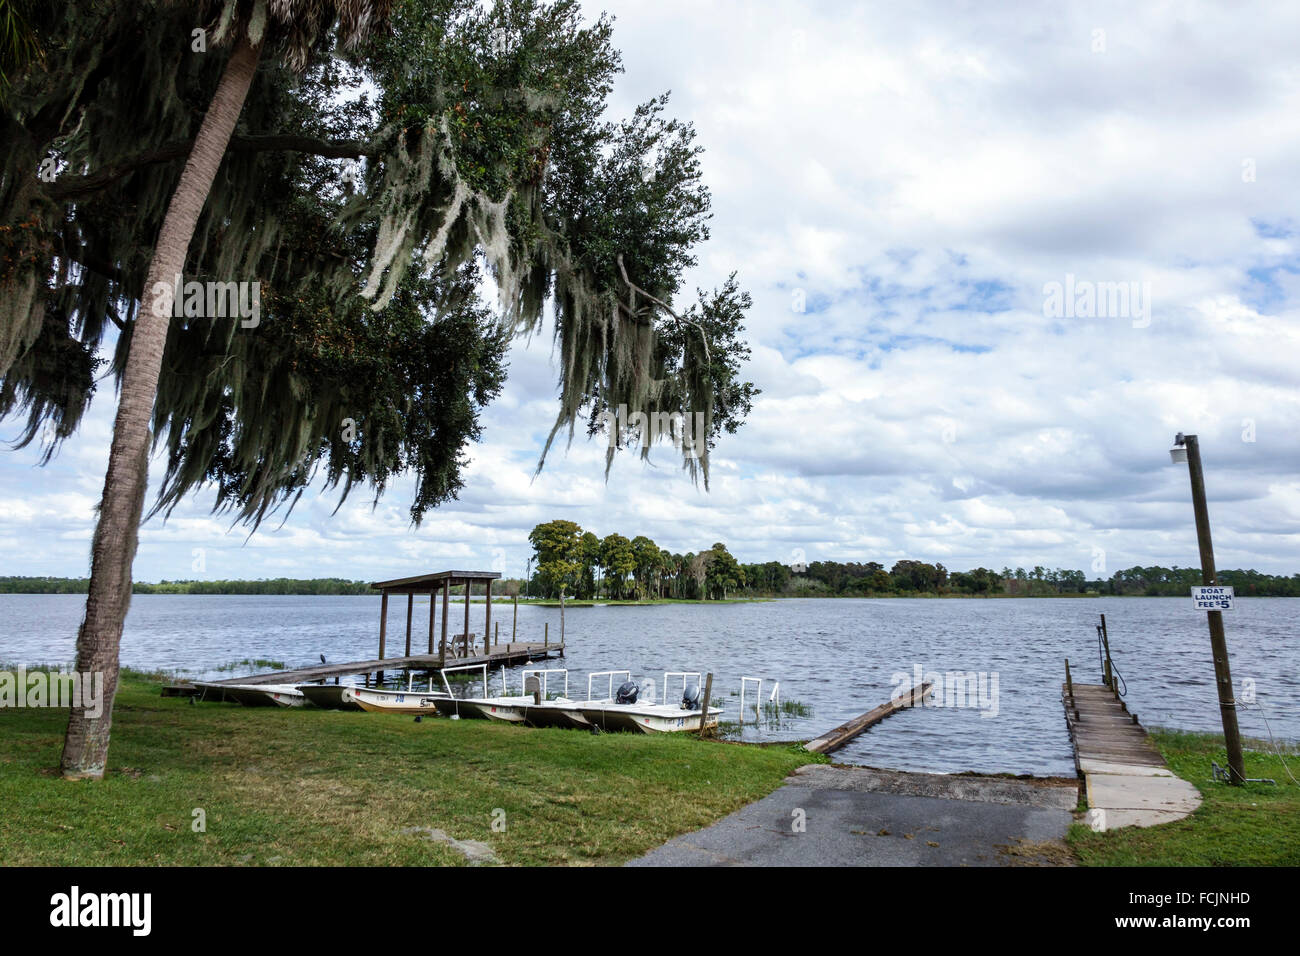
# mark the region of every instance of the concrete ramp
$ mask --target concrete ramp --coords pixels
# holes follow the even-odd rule
[[[1073,856],[1063,843],[1077,800],[1077,780],[903,773],[856,767],[812,765],[797,769],[780,789],[709,827],[677,837],[628,866],[976,866],[1073,865]]]

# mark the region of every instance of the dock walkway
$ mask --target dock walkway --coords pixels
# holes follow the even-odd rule
[[[1194,786],[1173,774],[1145,730],[1117,694],[1105,686],[1067,682],[1061,686],[1067,725],[1073,742],[1077,771],[1084,782],[1089,814],[1087,822],[1097,831],[1129,826],[1151,826],[1184,818],[1198,807],[1202,799]]]
[[[346,676],[369,675],[392,670],[432,671],[444,667],[479,666],[486,665],[490,668],[520,664],[564,654],[564,644],[535,642],[514,642],[494,645],[490,653],[465,656],[448,656],[444,659],[438,654],[425,654],[350,662],[326,663],[290,670],[280,670],[210,682],[218,684],[299,684]],[[188,683],[164,687],[163,696],[187,696],[198,691]]]

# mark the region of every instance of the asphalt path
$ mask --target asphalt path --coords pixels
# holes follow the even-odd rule
[[[702,830],[676,837],[628,866],[964,866],[1069,865],[1072,858],[1062,842],[1078,799],[1078,781],[1064,778],[1041,779],[900,773],[855,767],[812,765],[797,770],[779,790]]]

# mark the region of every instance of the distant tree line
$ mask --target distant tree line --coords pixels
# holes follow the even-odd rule
[[[163,581],[157,583],[133,582],[133,594],[235,594],[258,595],[350,595],[374,593],[367,582],[336,578],[304,579],[277,578],[268,580],[219,580]],[[89,580],[85,578],[69,578],[9,576],[0,578],[0,593],[56,593],[87,594]]]
[[[932,564],[911,560],[899,560],[888,570],[879,562],[812,562],[802,571],[792,570],[778,562],[742,566],[751,582],[762,582],[753,589],[770,594],[866,596],[877,595],[937,594],[1043,596],[1086,594],[1161,596],[1188,596],[1191,587],[1202,584],[1200,568],[1136,567],[1116,572],[1109,577],[1090,579],[1082,570],[1036,567],[1030,570],[1005,567],[998,572],[981,566],[968,571],[949,571],[941,563]],[[1252,570],[1222,570],[1218,572],[1218,583],[1231,586],[1241,596],[1300,596],[1300,575],[1271,575]]]
[[[778,561],[741,565],[721,542],[700,553],[673,554],[642,535],[629,539],[616,533],[602,539],[565,521],[578,530],[576,553],[571,545],[572,531],[564,528],[556,537],[555,521],[542,525],[542,551],[534,543],[537,567],[530,582],[510,578],[493,584],[494,595],[557,598],[562,586],[568,598],[648,599],[652,598],[701,599],[774,596],[855,596],[964,595],[1059,596],[1077,594],[1140,596],[1185,596],[1202,581],[1199,568],[1132,567],[1105,578],[1088,579],[1083,571],[1047,568],[950,571],[942,565],[902,559],[887,570],[880,562],[812,562],[802,571]],[[266,580],[230,580],[134,582],[134,594],[355,595],[374,594],[368,582],[336,578],[306,579],[281,578]],[[1300,597],[1300,575],[1271,575],[1252,570],[1219,570],[1219,583],[1233,587],[1239,596]],[[0,593],[86,594],[89,579],[42,576],[0,576]],[[485,588],[476,585],[472,593],[482,595]]]
[[[1137,594],[1149,596],[1180,596],[1188,594],[1191,587],[1202,584],[1200,568],[1135,567],[1116,572],[1109,579],[1092,583],[1103,594]],[[1290,576],[1265,574],[1254,570],[1238,570],[1218,570],[1218,583],[1233,587],[1237,595],[1256,596],[1300,597],[1300,574]]]
[[[740,564],[721,542],[702,552],[681,554],[662,549],[646,536],[627,537],[616,533],[602,538],[571,521],[557,520],[537,525],[530,534],[536,568],[524,590],[533,596],[624,599],[672,598],[687,599],[777,596],[932,596],[944,595],[1042,597],[1091,594],[1161,596],[1184,596],[1201,581],[1199,568],[1136,567],[1091,580],[1082,570],[1044,567],[990,569],[983,566],[964,571],[950,571],[943,564],[904,559],[892,563],[819,561],[793,566],[780,561]],[[1232,586],[1242,596],[1300,596],[1300,573],[1291,577],[1239,570],[1219,571],[1219,583]]]

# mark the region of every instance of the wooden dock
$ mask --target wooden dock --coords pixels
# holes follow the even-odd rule
[[[804,745],[807,751],[819,753],[830,753],[842,747],[854,738],[898,711],[913,706],[924,698],[933,686],[931,682],[923,682],[910,690],[882,705],[839,726]]]
[[[549,639],[549,623],[543,624],[543,642],[518,642],[518,596],[514,595],[514,610],[508,643],[500,643],[500,623],[492,624],[492,586],[502,575],[496,571],[448,570],[370,584],[381,596],[377,654],[376,659],[338,663],[324,662],[301,668],[224,679],[205,683],[233,685],[244,684],[261,685],[321,682],[346,676],[364,675],[367,683],[383,684],[385,670],[428,672],[448,667],[483,666],[494,668],[550,658],[552,654],[564,657],[563,613],[558,643]],[[386,656],[390,596],[406,597],[404,655],[396,657]],[[412,654],[415,596],[428,595],[429,601],[426,654]],[[452,587],[463,588],[463,625],[460,634],[450,633]],[[484,617],[481,641],[472,629],[470,618],[475,586],[482,588]],[[163,687],[162,696],[196,696],[199,690],[187,682]],[[441,596],[441,640],[436,638],[439,596]]]
[[[1083,776],[1083,761],[1155,767],[1166,767],[1165,762],[1134,714],[1129,712],[1124,701],[1104,685],[1068,683],[1061,686],[1065,705],[1067,726],[1074,744],[1076,767]]]
[[[1074,683],[1070,680],[1067,660],[1067,682],[1061,686],[1066,720],[1074,748],[1076,767],[1083,784],[1088,810],[1087,823],[1098,832],[1126,826],[1150,826],[1182,819],[1195,810],[1202,800],[1195,786],[1173,774],[1138,719],[1112,689],[1104,685]]]
[[[344,676],[373,675],[392,670],[434,671],[444,667],[483,666],[494,668],[547,659],[553,655],[564,656],[564,645],[547,642],[513,642],[493,645],[490,653],[464,656],[425,654],[338,663],[326,663],[290,670],[282,670],[209,682],[219,684],[295,684],[336,679]],[[163,687],[163,696],[191,696],[199,692],[192,684],[182,683]]]

